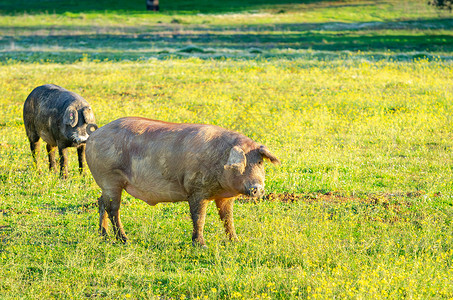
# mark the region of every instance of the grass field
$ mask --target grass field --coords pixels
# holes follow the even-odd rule
[[[423,1],[284,1],[284,5],[266,1],[223,1],[221,6],[212,1],[161,1],[161,13],[142,12],[144,1],[112,1],[108,10],[105,1],[34,1],[0,1],[0,299],[87,299],[323,299],[330,298],[379,299],[453,299],[453,177],[452,173],[453,121],[453,20],[450,14],[436,12]],[[187,203],[150,206],[124,193],[121,214],[130,242],[125,246],[97,236],[98,219],[96,201],[101,192],[89,173],[78,176],[75,149],[70,154],[70,179],[62,180],[47,171],[44,145],[38,170],[34,170],[22,118],[23,101],[35,86],[53,82],[80,94],[91,103],[100,126],[120,117],[136,115],[176,122],[210,123],[237,130],[268,146],[283,161],[281,166],[266,165],[267,196],[258,200],[242,198],[235,203],[235,220],[240,242],[228,243],[214,205],[209,206],[205,232],[208,250],[191,247],[192,227]]]

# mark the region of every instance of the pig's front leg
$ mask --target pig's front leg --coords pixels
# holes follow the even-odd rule
[[[79,165],[79,173],[81,174],[83,173],[83,169],[86,163],[85,149],[86,145],[85,144],[81,144],[78,148],[77,146],[78,159]]]
[[[68,175],[68,149],[64,146],[58,146],[60,161],[60,175],[63,179],[67,179]]]
[[[189,200],[190,212],[193,224],[192,245],[197,246],[198,245],[204,247],[202,248],[207,248],[203,235],[203,231],[205,222],[207,206],[209,202],[199,195],[190,195]]]

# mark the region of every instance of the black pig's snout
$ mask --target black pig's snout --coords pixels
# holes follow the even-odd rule
[[[94,131],[98,129],[98,126],[95,124],[88,124],[87,127],[86,132],[87,130],[88,135],[92,134]]]
[[[80,136],[76,134],[72,136],[72,140],[74,144],[79,145],[83,143],[86,143],[88,136]]]

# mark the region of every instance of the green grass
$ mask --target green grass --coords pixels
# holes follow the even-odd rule
[[[33,87],[45,82],[53,82],[80,93],[91,103],[100,126],[124,115],[137,115],[176,122],[196,122],[209,123],[240,131],[269,146],[284,161],[281,168],[270,167],[270,187],[278,192],[293,192],[297,193],[340,190],[345,193],[405,192],[423,190],[430,193],[451,193],[451,163],[452,89],[450,85],[451,63],[421,60],[410,63],[385,62],[375,63],[356,61],[352,58],[344,61],[320,62],[298,60],[246,61],[206,61],[198,59],[177,59],[136,63],[86,62],[70,65],[46,64],[15,64],[0,66],[3,88],[2,119],[9,121],[3,126],[5,140],[10,134],[19,137],[29,159],[23,128],[21,112],[24,100]]]
[[[310,298],[417,299],[452,299],[453,224],[452,189],[453,105],[452,22],[448,15],[439,15],[423,1],[321,1],[275,4],[265,1],[226,1],[216,8],[209,2],[199,2],[195,10],[189,1],[161,1],[161,14],[140,11],[142,2],[113,2],[110,10],[104,11],[104,2],[68,2],[44,1],[32,3],[26,13],[21,12],[22,2],[0,2],[0,83],[0,299],[96,298],[109,299],[306,299]],[[99,126],[120,117],[136,115],[169,121],[210,123],[237,130],[268,146],[283,161],[281,166],[266,165],[267,198],[256,201],[241,199],[235,204],[235,220],[240,242],[228,243],[214,205],[209,206],[205,232],[208,250],[191,247],[191,223],[187,203],[150,206],[124,193],[121,214],[130,242],[124,246],[98,237],[96,200],[101,192],[89,173],[78,176],[75,150],[70,151],[70,179],[62,180],[47,171],[43,145],[38,172],[33,167],[22,119],[22,103],[35,86],[52,82],[81,94],[92,105]]]

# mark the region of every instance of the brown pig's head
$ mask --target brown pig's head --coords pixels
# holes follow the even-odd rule
[[[91,107],[87,106],[77,109],[75,107],[69,106],[64,112],[62,128],[62,132],[67,139],[74,145],[78,145],[86,142],[88,136],[98,128],[96,124],[93,112]]]
[[[266,146],[260,145],[259,147],[251,150],[246,153],[244,151],[240,146],[235,146],[230,150],[227,162],[224,166],[224,169],[222,178],[223,186],[228,188],[236,192],[254,197],[263,197],[265,184],[264,183],[265,177],[264,164],[264,160],[268,160],[275,164],[279,164],[280,163],[279,159],[268,150]]]

